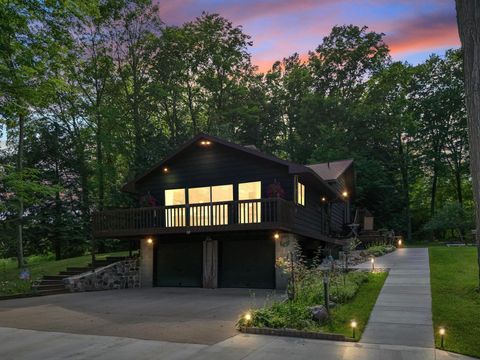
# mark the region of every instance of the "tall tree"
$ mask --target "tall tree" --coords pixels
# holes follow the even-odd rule
[[[476,235],[478,255],[479,275],[479,288],[480,286],[480,5],[477,1],[463,0],[456,0],[457,18],[460,37],[463,51],[467,120],[469,134],[470,154],[470,164],[472,179],[472,184],[475,202],[476,216]]]
[[[32,1],[11,1],[0,3],[0,69],[1,117],[7,122],[7,126],[17,131],[16,170],[21,182],[24,171],[24,139],[26,122],[33,114],[32,110],[37,106],[47,101],[55,86],[57,80],[51,77],[49,69],[55,66],[56,61],[62,53],[62,37],[65,14],[64,4],[60,2],[43,4]],[[23,192],[19,192],[17,197],[18,203],[18,267],[24,266],[23,247],[23,227],[24,203]]]

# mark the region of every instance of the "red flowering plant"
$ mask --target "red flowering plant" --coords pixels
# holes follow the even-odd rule
[[[270,198],[284,198],[285,196],[285,192],[281,184],[276,179],[273,183],[268,185],[267,188],[267,196]]]

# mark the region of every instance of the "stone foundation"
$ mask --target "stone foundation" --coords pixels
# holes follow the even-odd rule
[[[139,267],[138,259],[129,259],[131,260],[120,261],[84,274],[77,275],[70,277],[64,279],[65,285],[71,292],[93,291],[132,288],[136,288],[140,287]]]

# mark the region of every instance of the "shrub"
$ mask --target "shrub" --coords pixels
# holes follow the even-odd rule
[[[259,309],[251,311],[252,318],[249,323],[243,317],[238,321],[238,326],[252,325],[256,327],[283,328],[291,328],[301,330],[318,330],[321,325],[313,320],[309,308],[312,306],[324,303],[323,282],[323,272],[315,268],[304,268],[302,274],[296,274],[298,277],[296,284],[295,298],[291,300],[280,301],[276,301]],[[330,299],[338,304],[342,304],[347,302],[353,298],[361,285],[369,279],[369,273],[355,271],[344,274],[338,272],[330,275]]]

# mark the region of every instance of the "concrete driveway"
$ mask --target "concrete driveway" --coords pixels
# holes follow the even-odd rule
[[[171,288],[151,288],[65,294],[51,296],[8,300],[0,302],[0,327],[37,330],[79,334],[113,336],[149,340],[166,341],[196,344],[215,344],[237,334],[235,324],[241,314],[250,308],[263,305],[273,295],[270,290],[227,289]]]

